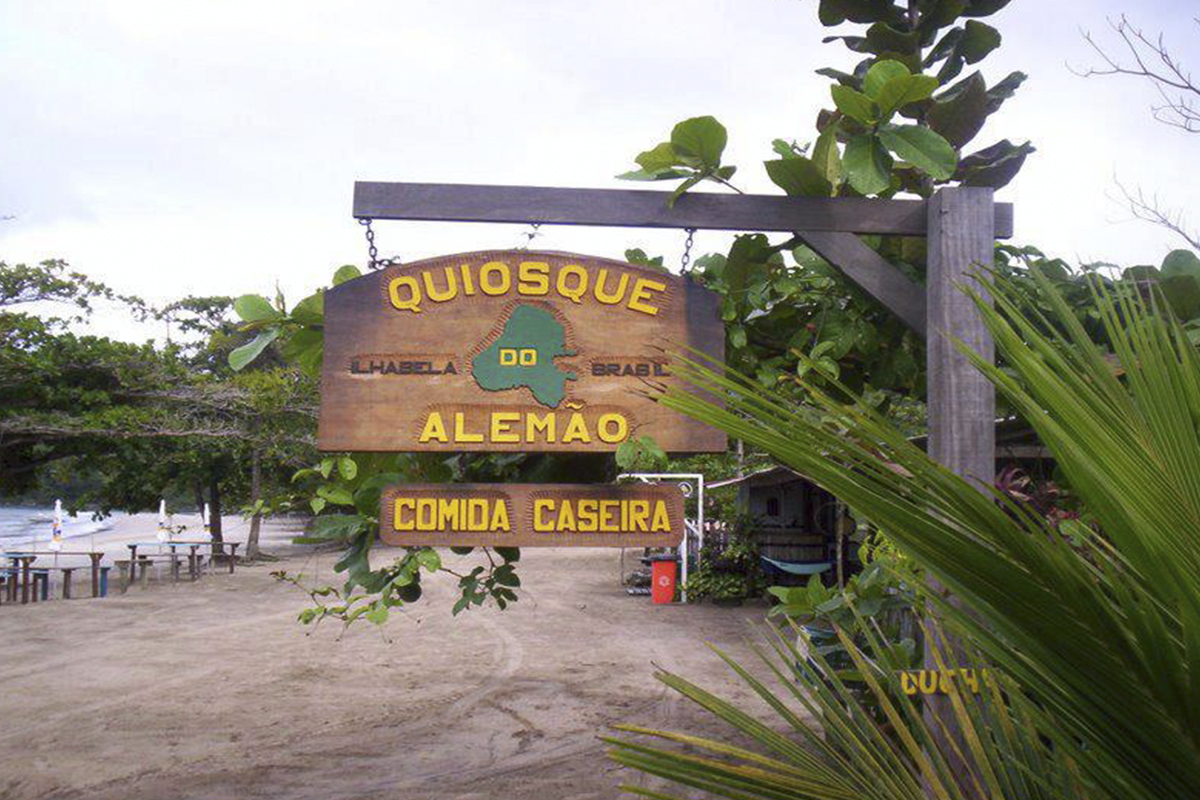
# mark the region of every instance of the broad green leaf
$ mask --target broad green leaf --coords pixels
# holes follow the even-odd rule
[[[915,56],[920,50],[921,35],[919,31],[909,30],[880,21],[874,23],[868,28],[865,38],[865,51],[881,57],[887,57],[894,60],[896,55]]]
[[[234,310],[244,322],[258,322],[278,319],[282,315],[273,307],[267,299],[259,295],[248,294],[237,298],[234,303]]]
[[[263,351],[269,345],[278,337],[280,331],[276,326],[259,332],[255,338],[248,343],[231,351],[228,357],[228,363],[233,371],[240,371],[256,359]]]
[[[338,459],[337,465],[338,471],[342,478],[347,481],[352,481],[357,476],[358,470],[358,466],[354,459],[348,456],[344,456]]]
[[[678,165],[678,157],[671,142],[663,142],[652,149],[641,153],[635,158],[635,162],[647,173],[655,173]]]
[[[296,363],[304,373],[312,377],[319,376],[323,358],[323,332],[318,330],[302,329],[292,334],[284,345],[283,352],[285,358]]]
[[[961,181],[965,185],[1000,188],[1008,184],[1020,170],[1028,154],[1034,152],[1035,148],[1028,142],[1018,145],[1014,145],[1006,139],[993,145],[971,154],[961,159],[954,178]]]
[[[317,489],[318,496],[335,505],[353,506],[354,502],[353,497],[350,491],[340,487],[322,486]]]
[[[359,268],[353,265],[347,264],[338,268],[333,277],[332,282],[332,286],[337,286],[348,281],[361,276],[361,272]]]
[[[804,149],[794,142],[790,142],[776,137],[772,142],[772,150],[784,158],[790,158],[805,154]]]
[[[835,85],[830,88],[832,98],[838,110],[855,120],[865,125],[869,125],[876,120],[879,110],[870,97],[847,86]]]
[[[932,76],[920,75],[908,75],[892,79],[880,89],[877,99],[882,119],[887,120],[897,111],[909,104],[923,100],[931,96],[938,86],[938,80]]]
[[[442,562],[440,557],[436,551],[430,548],[421,550],[417,552],[416,557],[418,564],[429,572],[435,572],[441,569]]]
[[[506,562],[514,563],[520,561],[521,552],[519,548],[513,547],[496,547],[494,549],[497,555],[498,555]]]
[[[354,514],[332,514],[316,517],[312,522],[306,537],[327,540],[346,539],[366,529],[366,520],[362,515]]]
[[[322,324],[324,320],[324,292],[320,291],[303,299],[292,309],[291,316],[296,323],[306,326],[317,326]]]
[[[952,146],[963,147],[979,132],[990,113],[986,83],[980,73],[976,72],[937,97],[927,110],[925,120],[929,127],[944,137]]]
[[[722,155],[727,143],[727,133],[725,127],[712,116],[699,116],[682,121],[673,128],[670,143],[678,155],[695,157],[701,165],[711,168],[715,168],[720,165]]]
[[[964,27],[964,34],[958,46],[958,50],[967,64],[974,64],[980,61],[1001,44],[1001,33],[991,26],[976,20],[968,20]]]
[[[817,170],[826,181],[833,187],[840,185],[842,178],[842,166],[837,141],[837,133],[839,126],[837,122],[832,122],[819,135],[813,148],[812,159]]]
[[[766,161],[764,165],[770,179],[790,196],[830,196],[832,187],[830,183],[811,160],[802,156]]]
[[[957,155],[951,145],[937,133],[926,127],[917,125],[905,125],[903,126],[889,126],[879,130],[879,139],[893,154],[916,167],[937,180],[948,180],[954,173],[957,162]]]
[[[821,23],[826,26],[836,26],[847,20],[859,23],[873,23],[880,20],[896,22],[901,22],[902,16],[890,0],[820,0],[818,8],[818,16]]]
[[[876,194],[885,190],[890,186],[891,180],[890,172],[893,162],[891,157],[879,139],[869,134],[861,134],[852,138],[847,144],[843,158],[843,165],[849,182],[854,189],[864,195]]]
[[[1200,257],[1190,250],[1178,249],[1170,252],[1163,260],[1160,271],[1163,278],[1167,278],[1177,275],[1188,275],[1200,281]]]
[[[689,189],[704,179],[704,174],[696,174],[683,181],[668,197],[666,204],[668,208],[673,208],[678,199],[684,195]]]
[[[614,177],[624,180],[651,181],[669,180],[686,177],[693,174],[692,170],[674,169],[665,169],[654,172],[650,172],[640,169],[619,174]]]
[[[1163,294],[1175,315],[1181,320],[1187,321],[1200,317],[1200,279],[1187,274],[1177,273],[1160,280],[1160,286]]]
[[[994,113],[1000,108],[1004,101],[1012,97],[1027,77],[1025,73],[1018,71],[1014,71],[988,90],[988,113]]]
[[[965,11],[963,12],[964,16],[975,17],[989,16],[997,12],[1007,6],[1012,0],[969,0]]]
[[[882,106],[881,93],[886,85],[897,79],[911,76],[910,70],[903,63],[893,60],[881,60],[872,65],[867,72],[863,82],[863,90],[866,95],[875,100]]]
[[[920,5],[920,27],[923,31],[931,29],[940,29],[955,22],[968,4],[967,0],[925,0]]]

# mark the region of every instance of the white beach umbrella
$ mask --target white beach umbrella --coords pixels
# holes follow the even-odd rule
[[[53,520],[52,536],[48,547],[53,551],[61,550],[62,546],[62,506],[61,499],[57,499],[55,505]]]
[[[158,512],[157,533],[157,538],[159,542],[166,542],[169,538],[169,532],[167,526],[167,521],[166,504],[165,499],[160,499],[160,503]]]

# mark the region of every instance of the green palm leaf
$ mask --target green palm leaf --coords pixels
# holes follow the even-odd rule
[[[865,797],[922,797],[921,783],[951,799],[960,796],[944,764],[959,754],[974,762],[979,796],[1046,797],[1200,798],[1200,450],[1200,361],[1181,327],[1151,299],[1127,290],[1096,289],[1095,302],[1115,358],[1095,345],[1045,279],[1039,283],[1054,313],[1022,317],[1022,293],[1004,281],[980,280],[995,307],[973,294],[1008,372],[968,354],[1050,449],[1067,481],[1102,531],[1081,548],[1072,546],[1050,523],[989,488],[972,484],[935,463],[866,405],[846,405],[809,386],[806,406],[798,406],[717,365],[685,360],[676,369],[688,382],[725,401],[721,407],[690,391],[666,389],[659,401],[761,448],[862,512],[969,608],[972,614],[938,599],[940,617],[1004,678],[1004,692],[955,706],[968,754],[940,753],[938,739],[912,707],[891,699],[887,676],[873,675],[860,651],[855,659],[892,726],[887,732],[864,715],[838,681],[788,693],[822,720],[824,751],[809,734],[796,737],[820,764],[836,763],[845,780],[816,779],[816,763],[769,744],[778,759],[790,762],[813,784],[802,792],[771,782],[771,793],[746,794],[769,777],[742,778],[738,797],[838,797],[843,789]],[[689,686],[684,693],[765,744],[761,730]],[[719,793],[720,782],[712,772],[687,784]],[[658,752],[655,775],[670,773],[670,757]],[[796,734],[796,720],[780,716]]]

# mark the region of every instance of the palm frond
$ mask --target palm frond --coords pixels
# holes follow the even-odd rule
[[[663,389],[660,402],[761,448],[863,513],[972,611],[942,601],[939,615],[1006,681],[1005,702],[955,704],[968,748],[985,796],[1059,796],[1072,787],[1092,798],[1200,798],[1200,499],[1200,359],[1181,328],[1154,299],[1096,284],[1095,304],[1115,353],[1116,364],[1091,340],[1046,280],[1040,282],[1063,326],[1021,317],[1019,291],[1002,280],[983,279],[973,295],[1008,372],[967,353],[1035,431],[1102,532],[1083,548],[1075,547],[1048,522],[989,488],[974,485],[937,464],[865,404],[847,405],[810,386],[800,407],[746,379],[702,360],[677,359],[676,372],[700,392]],[[884,706],[894,727],[881,743],[877,728],[848,710],[835,681],[833,688],[810,686],[827,734],[847,743],[871,770],[861,778],[877,787],[844,784],[864,796],[906,797],[923,782],[957,796],[944,777],[933,735],[901,702]],[[763,732],[732,713],[728,719],[752,737]],[[771,746],[780,758],[813,769],[786,748]],[[870,688],[880,702],[891,694],[878,679]],[[899,737],[903,754],[890,750]],[[871,792],[886,782],[887,795]]]

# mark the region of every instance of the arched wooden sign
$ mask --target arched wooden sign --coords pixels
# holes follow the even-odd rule
[[[723,360],[724,335],[717,296],[684,278],[617,261],[557,252],[489,251],[436,258],[381,270],[334,287],[325,296],[325,343],[318,445],[323,450],[386,451],[612,451],[629,438],[649,434],[668,452],[724,452],[726,435],[652,402],[638,392],[646,380],[673,381],[665,349],[691,347]]]

